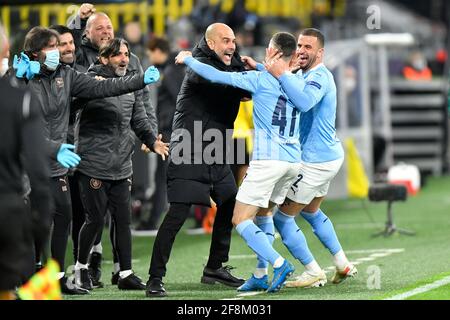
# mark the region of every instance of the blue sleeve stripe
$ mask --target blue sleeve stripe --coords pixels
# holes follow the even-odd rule
[[[314,81],[309,81],[305,84],[314,86],[320,90],[322,86],[318,83]]]

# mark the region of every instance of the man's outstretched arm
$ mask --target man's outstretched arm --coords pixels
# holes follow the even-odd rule
[[[228,72],[220,71],[209,65],[200,62],[193,58],[189,51],[181,51],[175,59],[175,61],[178,65],[184,63],[189,67],[196,73],[202,77],[212,82],[221,84],[228,85],[246,90],[250,92],[255,92],[256,90],[258,78],[256,71],[242,72]]]

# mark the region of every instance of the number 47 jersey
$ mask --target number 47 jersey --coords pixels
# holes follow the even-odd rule
[[[278,80],[266,71],[247,71],[249,72],[231,73],[232,81],[232,85],[246,90],[252,93],[254,107],[253,111],[254,133],[254,146],[252,160],[277,160],[289,162],[300,162],[301,158],[299,121],[300,117],[300,113],[294,106],[282,89]]]

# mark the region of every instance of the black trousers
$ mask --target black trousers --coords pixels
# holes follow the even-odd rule
[[[30,268],[30,264],[34,266],[32,259],[33,255],[33,241],[31,225],[31,218],[30,214],[26,209],[22,196],[14,194],[8,195],[4,194],[0,196],[0,291],[9,291],[14,290],[16,286],[20,286],[25,280],[24,275],[30,276],[29,272]]]
[[[65,256],[72,218],[72,207],[70,193],[70,189],[67,175],[53,178],[52,177],[50,185],[54,203],[53,222],[53,228],[51,236],[51,252],[52,256],[58,263],[62,272],[65,270]]]
[[[220,268],[224,262],[227,262],[231,243],[232,219],[237,189],[231,171],[228,166],[225,176],[220,180],[212,182],[207,196],[211,196],[218,204],[218,208],[214,224],[208,262],[207,267],[214,269]],[[171,202],[170,208],[159,229],[154,243],[149,273],[152,278],[161,278],[165,276],[166,272],[166,266],[177,234],[183,225],[190,212],[190,208],[193,203]],[[190,192],[194,192],[194,190],[184,190],[185,194]]]
[[[78,248],[78,241],[79,233],[83,224],[85,220],[84,211],[81,200],[78,182],[77,177],[79,176],[76,174],[68,176],[70,189],[72,208],[72,228],[71,233],[73,244],[73,250],[74,262],[78,261],[77,260]]]
[[[85,215],[84,210],[81,199],[78,181],[78,173],[69,176],[69,181],[70,189],[72,205],[72,230],[73,250],[74,262],[78,261],[78,241],[79,235],[81,228],[85,221]],[[110,237],[112,245],[113,251],[113,259],[114,263],[118,262],[118,258],[113,239],[115,239],[115,227],[113,222],[111,218],[110,223]],[[94,243],[94,245],[100,244],[102,239],[102,234],[103,230],[99,233]]]
[[[83,264],[87,264],[90,250],[96,241],[98,234],[102,232],[105,222],[105,216],[108,209],[115,226],[115,238],[113,243],[115,243],[121,270],[127,270],[131,269],[131,253],[132,249],[130,223],[131,223],[131,186],[132,182],[130,178],[115,181],[109,180],[101,180],[86,176],[80,173],[78,177],[81,198],[85,212],[85,222],[80,230],[79,241],[78,261]]]

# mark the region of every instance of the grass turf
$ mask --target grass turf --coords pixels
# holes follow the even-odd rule
[[[397,202],[393,205],[394,219],[397,226],[414,230],[418,234],[413,237],[395,234],[390,237],[371,237],[372,234],[383,229],[386,217],[386,203],[370,203],[366,200],[327,200],[321,208],[333,221],[341,243],[350,260],[368,258],[357,266],[359,273],[357,278],[348,280],[339,285],[334,285],[329,282],[325,287],[309,289],[282,289],[279,293],[273,294],[264,293],[253,296],[240,297],[244,300],[251,299],[302,299],[306,300],[335,299],[355,300],[364,299],[382,299],[429,282],[434,277],[450,271],[449,237],[450,223],[450,177],[431,178],[418,196],[411,197],[405,202]],[[164,299],[183,300],[196,299],[200,300],[237,298],[237,292],[232,288],[217,284],[212,286],[200,284],[200,278],[209,251],[210,235],[188,236],[181,230],[176,239],[168,266],[167,274],[164,280],[169,296]],[[109,283],[112,267],[109,240],[105,229],[103,245],[104,258],[102,279],[105,283],[105,288],[95,290],[88,296],[65,296],[64,299],[88,300],[121,299],[137,300],[146,298],[144,292],[128,292],[120,291]],[[237,268],[232,271],[236,276],[247,278],[255,267],[253,253],[234,230],[229,264]],[[133,270],[146,281],[154,237],[133,237]],[[301,217],[297,220],[307,239],[311,250],[319,264],[324,268],[332,265],[331,257],[311,231],[310,227]],[[450,299],[448,285],[423,294],[411,297],[411,299]],[[296,275],[304,271],[299,262],[294,260],[278,238],[274,244],[275,248],[296,266]],[[378,249],[404,249],[404,251],[384,256],[371,256],[372,252],[360,251]],[[379,289],[373,287],[373,270],[379,270]],[[69,247],[66,265],[72,261]],[[332,273],[328,273],[329,279]]]

